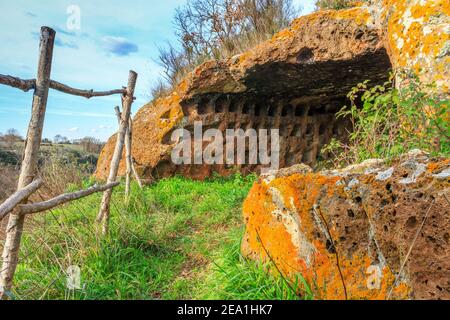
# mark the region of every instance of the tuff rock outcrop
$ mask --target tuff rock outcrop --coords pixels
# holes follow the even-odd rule
[[[246,230],[242,246],[243,255],[273,263],[288,278],[300,273],[313,288],[318,299],[450,299],[450,159],[434,159],[421,152],[410,153],[390,164],[378,159],[372,160],[340,170],[313,173],[311,169],[304,165],[278,171],[261,177],[251,190],[243,206]]]
[[[202,121],[204,127],[215,127],[223,130],[237,128],[282,128],[282,167],[301,162],[314,163],[321,145],[326,143],[334,136],[343,138],[347,124],[337,120],[333,115],[345,102],[346,93],[357,83],[365,79],[378,83],[386,80],[391,67],[387,53],[377,31],[366,24],[368,14],[365,10],[355,9],[348,12],[322,12],[295,21],[291,28],[278,33],[274,38],[249,51],[225,61],[213,61],[202,64],[181,83],[172,94],[140,109],[134,118],[133,147],[132,152],[141,175],[147,178],[168,176],[177,173],[201,179],[216,171],[224,175],[235,171],[235,167],[199,165],[174,166],[169,159],[172,148],[171,132],[180,125],[191,131],[194,121]],[[115,141],[112,136],[101,153],[96,174],[98,178],[106,178]],[[240,171],[258,170],[253,166],[245,166]],[[120,172],[124,172],[123,161]]]
[[[386,81],[391,68],[397,71],[398,85],[403,85],[413,74],[425,83],[434,83],[436,93],[448,96],[450,39],[449,34],[449,2],[442,0],[425,1],[419,0],[375,0],[368,6],[362,6],[340,11],[322,11],[301,17],[293,22],[291,27],[278,33],[270,40],[244,53],[223,61],[212,61],[204,63],[185,78],[171,94],[141,108],[134,117],[133,154],[139,174],[147,179],[169,176],[177,173],[201,179],[215,171],[223,175],[239,170],[244,173],[251,171],[259,171],[261,165],[241,165],[236,168],[225,165],[193,165],[175,166],[170,160],[170,153],[174,145],[170,138],[172,131],[181,126],[191,131],[194,121],[200,120],[206,128],[235,129],[279,128],[281,136],[281,168],[302,162],[311,165],[316,161],[321,147],[333,137],[345,139],[349,124],[344,120],[337,120],[334,114],[345,102],[346,95],[353,85],[368,79],[374,84]],[[109,139],[100,156],[95,177],[102,179],[107,177],[115,142],[114,136]],[[119,174],[123,174],[125,165],[122,161]]]
[[[191,131],[194,120],[202,121],[204,126],[224,129],[241,128],[280,128],[281,137],[281,166],[286,167],[301,162],[313,165],[318,156],[320,148],[333,137],[345,140],[349,124],[342,120],[337,120],[334,114],[345,102],[347,91],[359,82],[369,79],[374,84],[385,81],[392,67],[397,72],[397,85],[403,85],[411,75],[416,75],[424,83],[435,83],[435,92],[448,97],[450,55],[449,2],[442,0],[425,1],[419,0],[373,0],[369,6],[362,6],[340,11],[321,11],[295,20],[291,27],[278,33],[270,40],[248,51],[224,61],[207,61],[186,77],[170,95],[142,107],[134,117],[133,154],[139,174],[148,179],[169,176],[177,173],[201,179],[215,171],[225,176],[237,169],[224,165],[196,165],[174,166],[169,159],[173,145],[170,136],[174,129],[181,126]],[[101,154],[95,177],[102,179],[107,177],[115,142],[114,136],[109,139]],[[238,166],[240,172],[258,171],[261,166]],[[123,174],[125,165],[122,160],[119,174]]]

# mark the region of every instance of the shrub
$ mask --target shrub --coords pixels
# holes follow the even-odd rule
[[[10,151],[5,151],[0,149],[0,165],[11,165],[16,166],[14,165],[19,165],[21,161],[20,160],[20,155],[17,154],[17,153]]]
[[[429,86],[425,87],[416,79],[412,79],[407,87],[400,91],[394,88],[392,81],[372,87],[368,87],[368,81],[359,84],[347,95],[351,102],[349,107],[345,106],[337,113],[337,117],[349,117],[354,129],[350,134],[348,144],[333,139],[321,152],[329,152],[334,156],[333,165],[346,165],[372,158],[385,158],[390,159],[417,147],[434,155],[443,155],[448,156],[450,152],[450,128],[448,124],[450,112],[450,101],[426,92],[433,92],[433,88]]]

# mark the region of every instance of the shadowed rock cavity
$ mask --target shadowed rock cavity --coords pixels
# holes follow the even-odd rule
[[[247,90],[241,93],[212,93],[202,94],[181,102],[184,119],[184,128],[191,132],[192,146],[194,142],[194,122],[201,121],[204,133],[208,128],[218,128],[225,134],[225,129],[256,129],[279,129],[280,139],[280,168],[288,167],[298,163],[304,163],[312,166],[319,160],[327,160],[329,155],[320,153],[321,148],[335,138],[342,141],[346,141],[348,133],[351,129],[349,119],[337,118],[335,114],[345,105],[350,105],[345,95],[358,83],[368,79],[374,84],[386,81],[391,67],[388,56],[384,48],[377,50],[350,60],[315,63],[310,60],[310,51],[306,49],[300,52],[295,63],[275,63],[256,67],[249,70],[244,82]],[[162,159],[152,171],[152,177],[159,178],[179,174],[199,178],[203,178],[216,172],[222,175],[227,175],[237,170],[244,174],[255,172],[259,173],[262,167],[269,167],[259,164],[249,164],[249,142],[247,138],[245,164],[237,165],[218,164],[212,165],[186,165],[176,166],[171,164],[170,158]],[[163,136],[162,143],[168,145],[173,143],[171,137],[173,129]],[[202,142],[205,148],[209,143]]]

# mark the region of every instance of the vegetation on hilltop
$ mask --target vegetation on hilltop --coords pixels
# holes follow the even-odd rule
[[[46,196],[54,196],[63,192],[67,183],[72,183],[81,187],[82,180],[88,178],[95,170],[99,153],[103,144],[97,139],[90,137],[85,138],[74,141],[68,144],[64,139],[60,140],[54,139],[61,142],[52,142],[47,139],[43,140],[39,153],[39,170],[41,175],[46,183],[44,188],[41,189],[41,195]],[[0,203],[16,190],[21,163],[24,145],[23,139],[16,129],[10,129],[3,135],[0,134],[0,178],[3,187],[0,191]]]
[[[293,19],[298,15],[298,11],[293,5],[291,0],[189,0],[185,6],[179,7],[176,11],[173,22],[178,44],[169,43],[166,48],[160,48],[158,63],[164,68],[164,76],[151,91],[154,100],[172,90],[181,81],[183,77],[197,66],[208,60],[227,58],[244,51],[272,37],[275,33],[288,26]]]
[[[164,77],[159,79],[151,89],[152,100],[154,100],[169,93],[185,76],[203,62],[210,60],[218,60],[228,58],[245,51],[272,37],[281,30],[288,27],[294,18],[300,14],[300,8],[295,7],[292,0],[188,0],[186,5],[179,7],[176,11],[173,21],[177,43],[170,43],[165,47],[159,48],[159,56],[157,61],[163,69]],[[317,10],[328,9],[333,9],[337,10],[352,7],[358,1],[350,0],[317,0],[316,5]]]
[[[317,0],[316,3],[316,8],[320,10],[323,9],[329,9],[338,10],[347,8],[355,6],[356,3],[367,2],[369,1],[367,0],[358,1],[352,0]]]

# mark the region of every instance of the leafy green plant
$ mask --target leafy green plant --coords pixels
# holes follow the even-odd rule
[[[348,95],[350,106],[345,106],[337,113],[337,117],[341,117],[350,119],[353,131],[349,133],[349,142],[345,143],[334,139],[326,146],[321,151],[333,154],[332,165],[346,165],[372,158],[385,158],[389,159],[415,148],[421,149],[435,155],[450,155],[450,128],[448,124],[450,113],[450,101],[426,92],[433,92],[431,86],[424,87],[417,79],[411,79],[408,85],[399,91],[393,85],[392,80],[381,85],[370,87],[368,80],[355,86]]]

